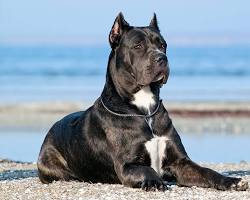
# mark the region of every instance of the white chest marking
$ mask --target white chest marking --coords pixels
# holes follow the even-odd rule
[[[149,114],[150,110],[150,106],[154,106],[156,102],[155,103],[154,96],[154,95],[151,90],[149,86],[147,86],[143,88],[136,93],[134,95],[134,99],[131,103],[135,105],[139,108],[143,108],[147,110]]]
[[[154,106],[156,102],[155,103],[154,96],[154,95],[151,90],[149,86],[147,86],[143,88],[136,93],[134,95],[134,99],[131,103],[135,105],[140,109],[141,108],[146,109],[148,113],[149,116],[150,114],[150,106]],[[153,134],[152,122],[152,118],[150,117],[147,122]]]
[[[155,136],[155,137],[145,143],[145,146],[150,156],[151,162],[151,167],[160,175],[162,175],[163,171],[162,168],[162,162],[165,156],[166,142],[168,140],[170,140],[166,137],[161,137]]]

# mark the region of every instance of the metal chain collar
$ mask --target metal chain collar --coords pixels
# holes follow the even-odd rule
[[[100,99],[103,106],[107,111],[114,115],[122,117],[142,117],[146,119],[151,117],[155,115],[159,109],[160,105],[162,101],[163,100],[159,100],[157,107],[154,111],[155,112],[150,113],[149,115],[133,114],[127,114],[117,113],[109,109],[104,103],[102,99],[102,98]]]

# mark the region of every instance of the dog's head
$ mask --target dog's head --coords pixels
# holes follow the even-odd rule
[[[130,26],[125,20],[121,12],[116,18],[109,35],[109,40],[112,50],[109,64],[112,66],[110,70],[111,76],[115,85],[127,93],[133,94],[141,88],[152,84],[161,86],[167,82],[169,73],[168,60],[166,54],[166,50],[167,46],[166,42],[160,33],[157,20],[155,13],[149,25],[144,27],[138,27]]]

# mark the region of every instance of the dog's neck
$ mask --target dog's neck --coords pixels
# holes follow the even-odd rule
[[[103,101],[109,108],[118,113],[135,114],[143,114],[147,115],[153,112],[156,108],[159,102],[159,88],[157,85],[153,84],[144,87],[137,92],[128,96],[121,96],[117,90],[116,89],[111,77],[109,73],[107,73],[105,86],[101,95],[101,97]]]
[[[130,102],[134,105],[139,109],[144,111],[148,114],[150,114],[152,109],[153,108],[154,108],[156,104],[157,98],[155,98],[155,95],[151,90],[150,86],[145,86],[133,95],[133,100]]]

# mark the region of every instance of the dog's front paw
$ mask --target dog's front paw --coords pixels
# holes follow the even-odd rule
[[[164,191],[168,189],[166,184],[160,179],[148,179],[144,180],[141,184],[141,188],[146,191]]]
[[[227,177],[225,178],[220,182],[221,183],[216,185],[216,188],[220,190],[228,190],[232,189],[238,191],[244,191],[248,189],[249,187],[248,182],[244,181],[240,178]]]
[[[235,181],[237,182],[231,185],[231,189],[233,189],[237,191],[244,191],[248,189],[249,187],[248,182],[243,180],[239,178],[237,179],[239,180]]]

